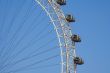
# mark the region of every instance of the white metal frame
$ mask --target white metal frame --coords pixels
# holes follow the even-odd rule
[[[65,16],[62,10],[61,9],[59,4],[57,4],[55,0],[35,0],[42,8],[46,13],[49,17],[51,21],[54,26],[54,28],[56,32],[59,42],[59,44],[61,52],[61,73],[76,73],[76,69],[74,64],[73,62],[73,58],[76,57],[75,49],[75,45],[72,43],[75,43],[71,41],[71,37],[72,35],[70,25],[69,27],[67,20],[66,22]]]

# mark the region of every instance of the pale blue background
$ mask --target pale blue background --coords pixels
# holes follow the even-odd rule
[[[80,66],[78,66],[78,73],[110,73],[110,42],[109,44],[110,38],[110,1],[108,0],[68,0],[67,3],[67,5],[62,7],[62,10],[63,8],[65,14],[66,14],[70,13],[74,15],[76,19],[76,23],[72,23],[70,24],[72,28],[73,33],[79,34],[81,36],[82,40],[82,42],[76,45],[77,51],[78,56],[80,56],[84,59],[85,63],[84,65]],[[10,56],[17,53],[20,49],[21,48],[27,44],[32,38],[34,39],[38,38],[34,35],[41,30],[42,30],[49,34],[48,32],[49,30],[53,30],[53,26],[51,25],[46,29],[42,28],[45,27],[48,23],[49,25],[49,20],[47,16],[44,11],[39,17],[40,12],[42,11],[39,5],[38,7],[37,4],[33,1],[32,3],[32,0],[0,0],[0,59],[0,70],[3,66],[4,61],[7,61],[9,56]],[[0,71],[0,73],[3,73],[8,71],[15,70],[19,68],[23,65],[24,66],[28,64],[29,63],[33,63],[40,60],[41,59],[49,57],[60,53],[58,47],[57,50],[55,50],[46,54],[42,55],[21,63],[12,67],[10,67],[10,69],[7,68],[2,71]],[[28,53],[35,51],[39,46],[41,46],[56,36],[54,30],[52,34],[53,35],[48,35],[48,37],[43,40],[40,40],[40,42],[38,42],[33,46],[32,46],[26,50],[14,60],[12,62],[17,60],[23,57],[26,57]],[[37,65],[35,65],[35,69],[27,72],[27,70],[18,72],[19,73],[59,73],[59,65],[54,67],[44,68],[37,69]],[[40,24],[39,27],[35,27],[33,31],[21,41],[20,40],[20,44],[15,48],[13,46],[11,50],[9,49],[10,45],[10,41],[9,43],[10,38],[12,38],[14,34],[17,30],[17,28],[19,32],[16,35],[13,40],[14,45],[15,47],[18,41],[23,35],[25,32],[26,31],[27,31],[27,35],[31,30],[31,27],[28,25],[32,25],[30,24]],[[59,60],[60,56],[56,58],[47,62],[40,64],[38,64],[42,66],[45,65],[55,64],[59,63]],[[56,38],[55,41],[51,41],[51,43],[45,47],[46,49],[50,47],[56,46],[58,42]],[[30,11],[29,14],[26,14],[27,10],[32,6],[31,10],[28,11]],[[25,25],[23,27],[19,29],[19,27],[22,23],[23,24]],[[4,51],[2,51],[2,48],[4,45],[5,47]],[[36,16],[37,17],[36,20],[34,20]],[[41,51],[45,50],[41,48]],[[11,28],[11,31],[8,30]],[[14,52],[10,51],[13,50],[14,50]],[[15,72],[10,72],[13,73],[17,73]],[[27,15],[32,14],[29,16]],[[13,26],[13,27],[10,26],[14,25]],[[30,27],[29,30],[28,27],[29,27]]]

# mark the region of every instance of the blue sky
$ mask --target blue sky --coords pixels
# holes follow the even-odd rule
[[[75,25],[74,23],[72,26],[73,28],[73,32],[80,34],[82,38],[82,43],[77,46],[78,47],[77,50],[78,54],[84,57],[85,61],[85,64],[83,66],[79,66],[79,73],[94,73],[92,72],[99,73],[106,73],[104,72],[108,73],[110,72],[109,67],[110,69],[110,62],[109,64],[110,58],[109,59],[110,52],[109,54],[110,49],[109,51],[110,45],[109,47],[110,43],[109,45],[110,38],[109,40],[110,35],[109,30],[110,32],[109,26],[110,28],[110,8],[109,10],[110,4],[109,6],[110,1],[108,0],[70,0],[69,2],[71,5],[71,11],[75,16],[77,21]]]
[[[20,63],[13,66],[9,65],[8,67],[3,70],[0,69],[0,73],[10,71],[15,70],[21,68],[21,66],[25,66],[29,64],[32,64],[39,61],[40,60],[53,56],[60,53],[58,47],[56,48],[58,44],[58,43],[55,32],[52,25],[50,25],[49,21],[49,19],[46,14],[42,10],[34,1],[20,0],[0,0],[0,59],[1,57],[0,66],[1,69],[5,64],[16,62],[18,60],[31,55],[37,54],[37,52],[41,52],[49,49],[55,47],[54,51],[49,50],[49,52],[40,55]],[[61,7],[63,10],[65,14],[69,13],[73,14],[76,19],[76,22],[70,24],[72,28],[72,32],[81,36],[82,42],[77,44],[76,45],[77,51],[77,55],[82,57],[84,59],[85,63],[84,65],[80,66],[78,66],[78,73],[110,73],[110,69],[109,71],[110,65],[110,57],[109,59],[110,52],[109,54],[110,48],[109,44],[110,38],[109,40],[110,34],[110,28],[109,30],[110,24],[110,1],[108,0],[68,0],[66,6]],[[43,72],[48,73],[52,72],[53,73],[59,73],[60,70],[59,65],[54,67],[46,68],[47,69],[40,67],[44,70],[38,69],[37,68],[40,66],[49,66],[58,64],[60,60],[58,56],[51,60],[33,66],[31,67],[36,69],[27,72],[26,70],[18,72],[19,73],[32,73],[36,72],[43,73]],[[36,49],[41,49],[38,51],[36,52],[35,53]],[[20,50],[24,49],[26,50],[21,52],[22,51]],[[40,47],[44,45],[42,44],[46,45],[44,47]],[[17,55],[19,52],[17,51],[20,51],[19,55]],[[47,43],[50,41],[52,43]],[[51,34],[50,30],[52,30]],[[1,49],[5,48],[4,49],[4,50]],[[12,58],[15,57],[14,59]]]

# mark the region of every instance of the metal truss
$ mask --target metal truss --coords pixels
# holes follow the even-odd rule
[[[61,9],[59,4],[57,4],[55,0],[35,0],[42,8],[46,13],[47,15],[50,19],[53,25],[57,35],[59,42],[60,49],[61,53],[61,73],[76,73],[76,68],[73,67],[75,67],[74,65],[73,58],[76,57],[75,48],[74,42],[71,41],[72,32],[71,31],[71,26],[70,28],[69,24],[65,18],[65,16],[62,10]]]

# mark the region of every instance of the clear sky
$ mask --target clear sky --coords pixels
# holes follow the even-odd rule
[[[109,44],[110,46],[109,40],[110,42],[109,36],[110,38],[110,27],[109,29],[110,25],[110,1],[108,0],[68,0],[71,6],[70,7],[71,12],[73,13],[76,18],[77,21],[75,25],[74,23],[72,26],[73,28],[73,32],[80,34],[80,35],[82,38],[82,43],[78,45],[77,51],[79,55],[83,56],[85,60],[85,64],[83,66],[79,66],[79,73],[110,73],[110,65],[109,61],[110,63],[110,57],[109,59],[110,53],[110,48]]]
[[[15,73],[59,73],[60,69],[59,64],[60,60],[60,56],[57,57],[56,55],[60,53],[60,51],[58,47],[57,48],[58,43],[55,32],[52,25],[50,25],[49,19],[45,13],[38,4],[36,4],[34,0],[0,0],[0,73],[6,73],[4,72]],[[82,57],[84,59],[85,63],[84,65],[80,66],[78,66],[78,73],[110,73],[110,42],[109,44],[110,38],[110,21],[110,1],[108,0],[67,0],[67,5],[60,8],[64,9],[63,10],[65,14],[72,13],[76,19],[76,22],[70,24],[72,28],[72,32],[81,36],[82,42],[77,44],[76,46],[77,50],[77,55]],[[27,57],[30,59],[27,59],[16,64],[16,61],[23,59],[23,58]],[[29,66],[34,69],[27,71],[27,70],[27,66]],[[47,59],[53,57],[55,56],[55,58],[49,59],[50,60]],[[54,48],[54,51],[49,49]],[[47,67],[48,68],[43,68],[43,67]],[[49,60],[48,61],[45,61],[45,60]]]

